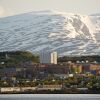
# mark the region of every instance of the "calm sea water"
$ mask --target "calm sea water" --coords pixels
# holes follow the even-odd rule
[[[0,100],[100,100],[100,94],[11,94],[9,95],[0,95]]]

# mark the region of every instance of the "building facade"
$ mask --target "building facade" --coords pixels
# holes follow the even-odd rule
[[[41,52],[40,55],[40,63],[43,64],[57,64],[57,52]]]

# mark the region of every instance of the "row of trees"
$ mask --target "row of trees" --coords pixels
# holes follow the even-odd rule
[[[63,84],[67,87],[69,87],[73,85],[76,85],[81,88],[81,87],[84,88],[82,87],[93,88],[91,87],[96,86],[100,88],[100,83],[99,79],[96,79],[96,76],[92,75],[94,76],[87,77],[83,77],[77,78],[74,76],[75,77],[62,78],[58,78],[51,75],[43,79],[35,79],[37,78],[30,79],[26,79],[18,78],[15,80],[1,80],[0,82],[0,86],[12,86],[14,84],[16,86],[26,86],[24,87],[29,86],[36,86],[41,84],[42,85],[62,85]]]
[[[74,62],[79,61],[87,61],[87,59],[90,63],[91,62],[95,61],[100,62],[100,56],[98,55],[92,55],[90,56],[68,56],[60,57],[58,58],[58,62],[63,62],[70,61]]]

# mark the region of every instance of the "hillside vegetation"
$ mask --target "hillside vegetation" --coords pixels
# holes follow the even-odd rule
[[[34,55],[30,52],[26,51],[16,51],[12,52],[0,52],[0,66],[15,66],[21,63],[27,62],[31,62],[38,63],[39,61],[39,56],[38,55]]]

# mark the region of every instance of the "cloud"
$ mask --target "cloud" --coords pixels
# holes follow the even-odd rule
[[[0,18],[9,16],[10,15],[12,14],[5,8],[1,6],[0,7]]]
[[[5,16],[5,12],[6,13],[4,8],[0,6],[0,17],[1,17]]]

